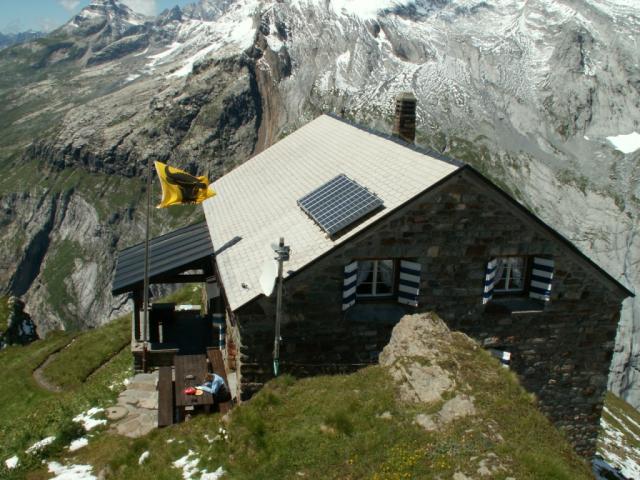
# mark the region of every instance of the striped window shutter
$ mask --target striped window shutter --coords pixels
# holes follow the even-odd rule
[[[404,304],[416,307],[418,306],[418,302],[420,283],[421,265],[418,263],[405,260],[400,260],[400,269],[398,293],[398,302]]]
[[[492,356],[496,357],[500,361],[503,366],[504,367],[509,368],[509,367],[511,360],[511,352],[498,350],[496,349],[490,349],[490,352]]]
[[[496,280],[497,264],[497,259],[491,259],[487,264],[485,278],[484,283],[483,300],[483,304],[487,304],[492,298],[494,289],[497,279]]]
[[[226,345],[226,328],[225,317],[224,313],[212,313],[213,326],[218,329],[219,337],[219,342],[218,346],[220,349],[224,349]]]
[[[533,262],[530,287],[529,296],[532,298],[546,301],[550,300],[553,275],[554,271],[554,261],[546,258],[534,257]]]
[[[343,293],[342,310],[344,311],[354,305],[356,301],[357,266],[359,262],[355,261],[345,266],[344,271]]]

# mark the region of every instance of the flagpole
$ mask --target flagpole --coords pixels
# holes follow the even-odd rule
[[[143,347],[142,364],[143,372],[147,373],[148,328],[149,322],[148,314],[149,292],[149,236],[150,222],[151,200],[151,190],[152,184],[151,180],[152,166],[151,156],[148,157],[147,186],[147,199],[145,237],[144,264],[143,300],[143,324],[142,329]]]

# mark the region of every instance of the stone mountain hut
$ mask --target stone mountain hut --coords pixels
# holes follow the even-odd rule
[[[407,95],[398,99],[394,136],[383,135],[327,115],[320,116],[213,183],[218,195],[203,203],[211,245],[200,251],[208,260],[209,290],[221,338],[214,328],[211,343],[221,340],[228,372],[233,376],[237,398],[247,399],[273,376],[272,366],[276,297],[262,294],[259,280],[264,266],[274,255],[271,245],[283,237],[292,250],[284,266],[281,371],[299,375],[350,371],[375,362],[398,320],[407,313],[434,311],[453,329],[463,331],[488,348],[504,352],[525,388],[539,396],[541,410],[568,435],[579,453],[593,455],[622,301],[633,294],[559,234],[470,166],[412,145],[415,134],[415,99]]]

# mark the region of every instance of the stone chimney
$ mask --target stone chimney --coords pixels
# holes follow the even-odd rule
[[[409,143],[414,143],[415,139],[416,109],[416,98],[410,91],[399,94],[396,100],[394,125],[393,128],[393,135]]]

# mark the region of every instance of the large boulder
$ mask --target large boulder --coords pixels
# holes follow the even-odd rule
[[[478,348],[475,342],[462,333],[451,332],[443,321],[433,313],[405,315],[394,328],[389,344],[382,351],[379,358],[380,364],[388,368],[397,385],[400,401],[413,404],[440,405],[440,410],[431,414],[418,414],[415,419],[416,423],[427,430],[437,430],[441,426],[459,418],[475,414],[474,397],[467,394],[470,390],[453,372],[458,368],[452,348],[460,348],[460,341],[471,350]]]

